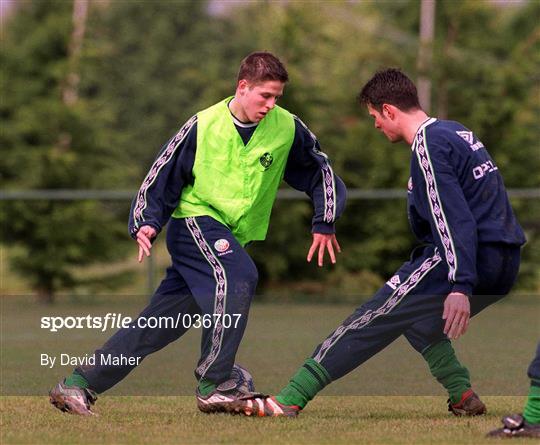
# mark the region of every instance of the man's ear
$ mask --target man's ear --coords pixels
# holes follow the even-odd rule
[[[248,89],[249,85],[247,80],[246,79],[243,79],[239,80],[237,86],[237,90],[241,93],[239,94],[244,94],[244,92]]]
[[[387,104],[386,103],[382,105],[382,113],[383,117],[393,120],[395,118],[396,114],[396,109],[393,105]]]

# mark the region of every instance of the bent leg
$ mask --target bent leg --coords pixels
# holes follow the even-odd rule
[[[404,334],[409,343],[424,357],[432,374],[447,390],[452,403],[458,403],[465,392],[471,387],[469,371],[459,362],[451,345],[443,331],[445,322],[442,318],[444,300],[451,289],[451,285],[442,278],[439,292],[442,297],[440,309],[430,317],[419,321],[412,325]],[[470,300],[472,317],[507,294],[510,290],[515,281],[519,267],[520,253],[519,247],[499,245],[481,245],[478,250],[477,260],[478,283]]]
[[[229,379],[237,351],[246,327],[251,301],[254,294],[258,278],[256,267],[251,259],[226,226],[209,217],[195,217],[182,219],[172,220],[169,229],[168,244],[170,249],[183,253],[174,259],[174,267],[185,278],[194,298],[201,309],[202,319],[201,327],[202,331],[201,356],[195,374],[198,379],[218,384]]]
[[[452,403],[458,403],[465,392],[471,387],[469,370],[460,363],[450,342],[443,332],[444,324],[442,317],[442,307],[439,313],[431,317],[419,321],[412,326],[403,334],[414,349],[421,353],[429,368],[431,373],[442,386],[447,390],[450,399]],[[440,296],[444,299],[444,295]]]

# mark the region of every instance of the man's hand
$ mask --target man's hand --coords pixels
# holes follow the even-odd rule
[[[341,249],[337,240],[335,234],[327,234],[313,233],[313,241],[308,253],[307,257],[307,261],[311,262],[313,256],[316,250],[318,250],[318,266],[321,267],[323,266],[323,260],[326,248],[328,250],[332,264],[336,264],[336,258],[334,250],[334,246],[336,248],[337,252],[341,252]]]
[[[448,336],[449,339],[456,339],[460,336],[465,333],[468,327],[470,315],[470,303],[467,295],[457,292],[453,292],[448,295],[444,303],[444,310],[442,318],[446,321],[444,329],[444,333]]]
[[[151,240],[155,237],[157,233],[155,229],[150,226],[146,225],[141,227],[137,233],[137,242],[139,247],[138,254],[138,261],[140,264],[143,260],[145,254],[148,258],[151,255],[150,250],[152,247]]]

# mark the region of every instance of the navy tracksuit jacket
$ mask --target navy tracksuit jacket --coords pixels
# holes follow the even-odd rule
[[[523,232],[514,215],[499,171],[483,145],[472,132],[457,122],[437,120],[431,117],[420,127],[412,144],[411,171],[408,187],[408,214],[411,227],[416,237],[424,244],[413,251],[411,256],[373,297],[354,312],[314,351],[313,358],[324,366],[333,380],[351,371],[403,334],[417,351],[422,352],[433,344],[447,338],[443,333],[444,321],[442,317],[444,300],[450,292],[462,292],[469,296],[473,316],[509,292],[517,276],[520,260],[520,247],[526,241]]]

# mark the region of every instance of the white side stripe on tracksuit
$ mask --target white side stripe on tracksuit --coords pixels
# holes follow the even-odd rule
[[[208,244],[197,222],[195,217],[187,217],[186,224],[202,254],[213,269],[214,276],[216,283],[214,306],[214,315],[217,319],[212,334],[212,344],[209,354],[196,370],[198,374],[203,377],[211,365],[213,364],[220,352],[222,344],[224,332],[224,327],[222,321],[226,310],[227,280],[226,273],[224,268]]]
[[[361,329],[365,327],[378,317],[389,314],[402,300],[409,292],[417,286],[420,282],[441,260],[440,254],[436,251],[432,257],[428,258],[415,270],[407,277],[400,286],[396,288],[382,306],[375,310],[370,309],[357,318],[353,320],[346,325],[339,326],[334,333],[323,342],[320,349],[314,359],[320,363],[324,358],[327,353],[339,340],[347,331]]]
[[[334,173],[328,160],[328,156],[317,147],[317,138],[311,131],[298,117],[293,115],[294,119],[298,121],[309,133],[313,141],[313,145],[312,150],[316,155],[321,157],[323,161],[323,164],[321,168],[322,179],[322,183],[324,190],[324,214],[323,221],[329,223],[335,222],[336,218],[336,190]]]
[[[425,125],[416,135],[414,148],[426,183],[426,191],[428,198],[431,212],[434,219],[437,230],[445,251],[445,256],[449,269],[448,278],[450,282],[455,282],[458,261],[453,239],[450,230],[443,208],[438,189],[435,174],[429,153],[425,130]]]
[[[160,171],[172,158],[177,148],[183,141],[197,120],[197,116],[195,115],[188,120],[171,140],[166,148],[156,160],[144,180],[137,194],[136,203],[133,209],[133,218],[135,226],[139,228],[141,224],[145,220],[144,215],[144,211],[147,206],[147,200],[146,195],[147,191],[155,181]]]

